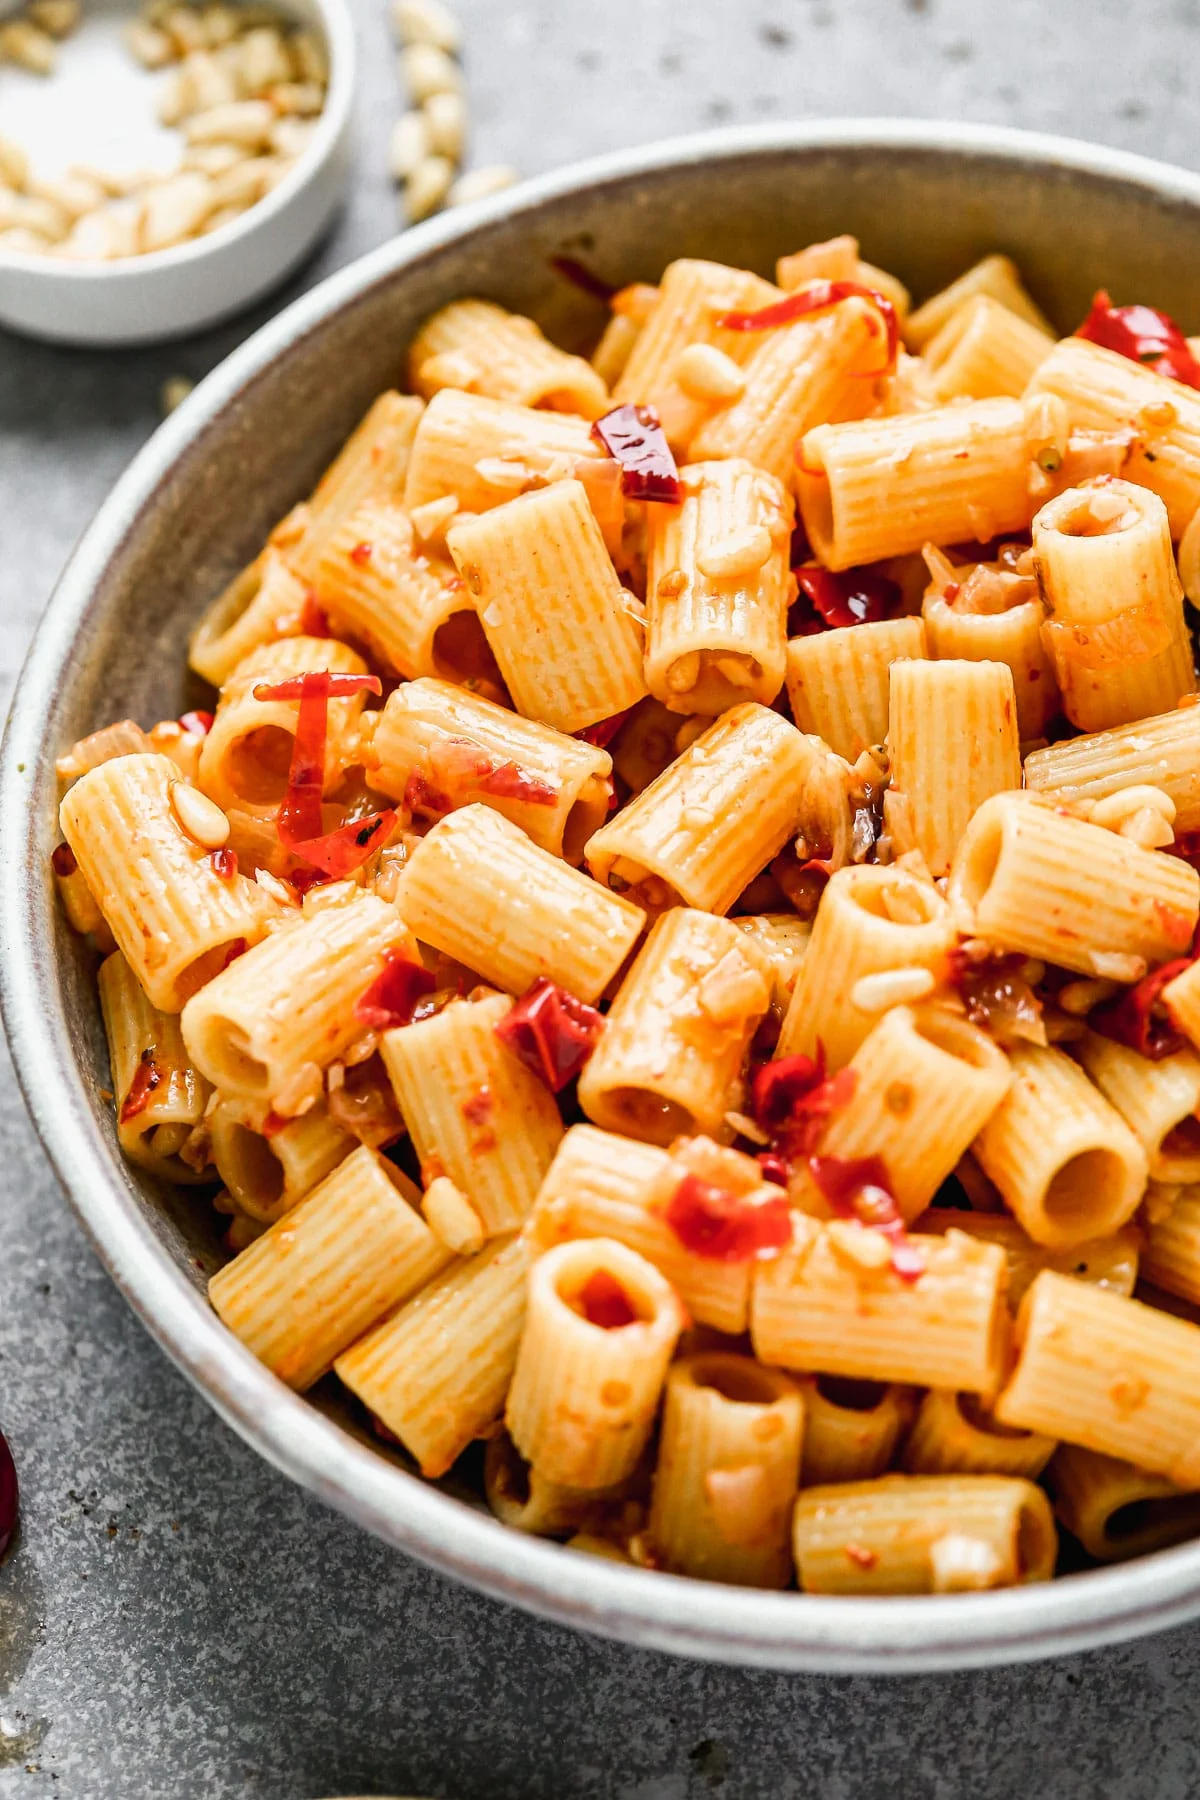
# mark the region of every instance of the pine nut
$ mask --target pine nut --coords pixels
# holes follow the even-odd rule
[[[184,133],[189,143],[225,142],[243,145],[248,149],[257,148],[268,143],[275,120],[274,109],[265,100],[251,99],[218,106],[187,119]]]
[[[466,136],[466,104],[462,92],[447,90],[429,95],[422,108],[429,135],[429,151],[446,157],[456,163],[461,162]]]
[[[405,201],[407,214],[411,222],[416,223],[432,214],[444,203],[454,178],[453,166],[445,157],[432,156],[424,159],[412,173],[405,185]]]
[[[1168,823],[1173,823],[1176,815],[1176,804],[1164,790],[1149,784],[1137,784],[1110,794],[1095,802],[1091,814],[1091,822],[1112,829],[1119,829],[1123,822],[1145,808],[1155,809]]]
[[[209,236],[241,218],[249,208],[245,205],[230,204],[217,209],[205,220],[199,231],[199,236]]]
[[[41,234],[22,226],[13,226],[0,229],[0,249],[23,254],[45,254],[54,248],[53,241]]]
[[[105,261],[113,259],[119,252],[120,234],[109,210],[105,208],[89,212],[77,218],[69,235],[59,246],[59,252],[65,259],[82,261]]]
[[[235,39],[240,29],[240,23],[237,9],[218,0],[213,0],[212,4],[205,5],[201,10],[200,16],[206,44],[211,49],[217,49]]]
[[[103,206],[107,196],[97,184],[80,176],[65,175],[57,178],[31,178],[27,190],[33,197],[49,202],[70,219],[74,220]]]
[[[29,165],[28,158],[23,150],[10,140],[0,137],[0,182],[18,191],[25,188],[29,174]]]
[[[170,798],[173,812],[183,831],[196,843],[206,850],[219,849],[228,841],[231,824],[222,809],[199,789],[183,782],[172,782],[170,789]]]
[[[160,392],[160,409],[164,417],[170,415],[193,392],[194,384],[187,376],[179,374],[168,377],[163,383]]]
[[[34,24],[54,38],[65,38],[77,28],[82,14],[81,0],[29,0],[27,14]]]
[[[26,19],[18,18],[0,27],[0,61],[5,57],[32,73],[47,76],[53,72],[56,60],[56,50],[53,38]]]
[[[697,342],[688,345],[680,354],[675,365],[675,376],[679,384],[690,397],[702,401],[733,400],[744,392],[746,381],[744,371],[724,352],[712,345]]]
[[[307,31],[299,31],[292,36],[289,47],[291,52],[295,77],[299,80],[326,85],[329,77],[328,59],[323,45],[314,33]]]
[[[482,1223],[464,1193],[447,1176],[437,1176],[430,1184],[424,1195],[421,1205],[426,1222],[433,1233],[449,1250],[461,1255],[473,1255],[484,1246],[485,1235]]]
[[[274,171],[274,159],[259,157],[243,160],[212,180],[213,205],[215,209],[231,207],[241,209],[253,204],[267,191],[268,182]]]
[[[224,174],[244,161],[244,153],[238,146],[227,144],[205,144],[188,147],[183,154],[181,168],[194,169],[214,179]]]
[[[229,68],[209,50],[198,50],[185,57],[182,67],[183,80],[188,84],[189,109],[194,112],[206,112],[218,107],[230,104],[238,99],[238,86]]]
[[[277,157],[295,159],[305,153],[311,143],[316,127],[316,120],[293,117],[285,117],[279,119],[273,127],[270,136],[270,147]]]
[[[312,118],[320,114],[324,105],[325,89],[320,83],[301,81],[290,81],[273,85],[266,96],[277,112],[282,115],[303,118]]]
[[[518,182],[520,178],[517,170],[507,165],[491,165],[463,174],[453,183],[448,196],[448,204],[453,207],[481,200],[503,191]]]
[[[455,54],[461,49],[462,35],[461,25],[450,9],[438,0],[394,0],[392,15],[396,34],[403,45],[430,44],[448,54]]]
[[[175,60],[175,46],[165,32],[143,19],[135,19],[126,26],[124,34],[126,46],[138,62],[147,69],[155,70],[163,67]]]
[[[157,105],[157,115],[160,123],[168,127],[178,126],[193,109],[191,97],[191,84],[183,68],[171,68],[160,86]]]
[[[405,182],[433,149],[426,113],[418,111],[408,111],[393,124],[389,146],[389,168],[393,179],[399,183]]]
[[[241,65],[244,84],[249,93],[257,95],[274,84],[288,82],[292,76],[291,61],[278,30],[267,27],[259,27],[246,33],[241,40]]]
[[[851,1004],[856,1010],[869,1014],[882,1013],[897,1005],[906,1004],[922,999],[934,990],[936,983],[934,974],[927,968],[912,967],[882,971],[860,977],[851,990]]]
[[[66,236],[70,223],[59,208],[46,201],[0,189],[0,229],[21,228],[47,238],[56,244]]]
[[[1115,983],[1109,981],[1082,979],[1065,984],[1057,996],[1057,1004],[1067,1013],[1073,1016],[1084,1016],[1095,1006],[1113,998],[1119,990]]]
[[[461,91],[462,76],[457,64],[443,51],[430,44],[412,44],[400,52],[399,61],[401,75],[413,100],[419,105],[435,93]]]
[[[704,547],[697,556],[697,565],[703,574],[716,580],[752,575],[764,565],[770,556],[772,547],[770,534],[766,526],[761,524],[748,527],[738,533],[732,533],[719,544]]]
[[[841,1260],[867,1270],[880,1270],[891,1261],[891,1248],[887,1239],[880,1233],[861,1224],[845,1220],[833,1220],[826,1228],[829,1244]]]
[[[147,195],[141,234],[142,249],[147,252],[165,248],[191,235],[213,208],[213,186],[209,179],[197,171],[186,171],[151,189]]]

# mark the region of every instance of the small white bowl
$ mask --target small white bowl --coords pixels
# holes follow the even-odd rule
[[[237,314],[278,284],[303,258],[329,224],[346,189],[350,171],[352,107],[356,58],[354,32],[346,0],[284,0],[282,11],[320,33],[328,50],[330,75],[325,105],[310,144],[277,188],[233,222],[207,236],[160,251],[110,262],[76,263],[0,248],[0,325],[52,342],[94,345],[128,345],[187,335]],[[80,146],[74,160],[103,162],[101,147],[89,158]],[[153,145],[147,161],[162,163],[161,143]],[[148,144],[163,135],[149,126]]]

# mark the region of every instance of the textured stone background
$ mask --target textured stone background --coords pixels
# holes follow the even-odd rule
[[[542,1626],[442,1581],[370,1540],[283,1481],[238,1443],[162,1358],[118,1299],[67,1213],[5,1071],[0,1111],[0,1417],[18,1456],[26,1505],[21,1551],[0,1573],[0,1795],[85,1800],[312,1800],[328,1794],[411,1792],[470,1800],[752,1800],[1012,1800],[1050,1791],[1060,1800],[1181,1800],[1200,1791],[1200,1627],[1090,1657],[992,1674],[877,1682],[754,1675],[639,1654]],[[476,162],[511,161],[530,173],[600,150],[721,122],[845,113],[896,113],[999,121],[1087,136],[1187,163],[1195,159],[1194,120],[1183,103],[1200,43],[1198,0],[654,0],[464,0]],[[0,336],[0,700],[6,699],[29,634],[70,546],[127,460],[155,427],[158,385],[167,373],[202,374],[258,321],[252,318],[184,346],[101,356],[52,350]],[[364,53],[358,184],[334,237],[296,285],[306,285],[385,238],[396,225],[383,148],[398,102],[381,0],[356,0]]]

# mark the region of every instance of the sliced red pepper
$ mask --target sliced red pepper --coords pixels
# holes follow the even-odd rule
[[[208,860],[215,873],[223,879],[232,880],[238,871],[238,860],[236,852],[227,847],[220,847],[209,854]]]
[[[1164,1010],[1155,1011],[1164,987],[1191,966],[1196,959],[1193,954],[1163,964],[1120,996],[1093,1009],[1088,1016],[1088,1026],[1098,1034],[1132,1048],[1151,1060],[1160,1060],[1183,1048],[1187,1041]]]
[[[869,566],[836,572],[813,566],[802,566],[793,569],[799,592],[797,600],[789,611],[788,635],[812,635],[824,628],[841,628],[898,617],[902,604],[902,593],[898,583]]]
[[[330,638],[332,634],[329,618],[317,601],[314,593],[310,590],[306,595],[300,617],[301,635],[317,638]]]
[[[153,1050],[149,1048],[143,1051],[129,1088],[120,1110],[119,1121],[123,1125],[137,1117],[149,1106],[154,1092],[162,1084],[163,1076],[154,1058]]]
[[[924,1260],[909,1239],[904,1222],[891,1191],[886,1165],[878,1155],[855,1159],[813,1155],[809,1160],[809,1168],[814,1184],[838,1216],[851,1219],[880,1233],[891,1242],[891,1268],[901,1278],[910,1281],[918,1280],[925,1270]]]
[[[343,879],[365,863],[386,841],[397,822],[398,815],[393,809],[386,809],[359,820],[350,822],[330,832],[316,837],[294,840],[285,836],[281,824],[280,838],[287,848],[331,880]]]
[[[792,1238],[791,1210],[786,1193],[766,1199],[734,1194],[691,1173],[681,1180],[665,1210],[666,1221],[684,1248],[705,1259],[726,1263],[739,1263],[786,1249]]]
[[[417,1002],[433,991],[437,984],[433,973],[394,950],[384,952],[384,966],[355,1004],[354,1017],[370,1030],[385,1030],[410,1025]]]
[[[638,1322],[638,1315],[621,1283],[606,1269],[597,1267],[579,1293],[579,1302],[584,1316],[590,1324],[604,1330],[621,1329]]]
[[[1165,312],[1140,304],[1114,307],[1107,292],[1101,289],[1095,295],[1090,313],[1074,335],[1098,344],[1195,389],[1200,389],[1200,363],[1193,354],[1180,327]]]
[[[190,735],[204,737],[211,731],[214,721],[214,714],[206,710],[190,710],[179,716],[178,722],[182,729]]]
[[[533,774],[514,761],[506,761],[495,766],[477,782],[478,791],[499,798],[511,799],[534,805],[555,805],[559,797],[557,788],[540,777]]]
[[[60,842],[51,853],[51,864],[54,874],[60,878],[64,879],[75,873],[78,867],[77,860],[69,845]]]
[[[860,283],[820,279],[811,281],[779,301],[756,311],[727,313],[718,318],[718,326],[737,331],[760,331],[787,325],[802,317],[828,310],[851,296],[868,299],[881,315],[886,330],[887,358],[882,368],[871,373],[879,374],[889,371],[895,366],[899,337],[899,329],[895,307],[882,293]]]
[[[757,1124],[772,1138],[772,1148],[786,1161],[811,1154],[816,1149],[830,1116],[851,1101],[857,1084],[857,1072],[847,1066],[826,1079],[823,1047],[819,1046],[816,1059],[801,1055],[781,1058],[763,1065],[754,1076],[751,1094],[752,1114]]]
[[[253,690],[254,698],[260,701],[278,702],[283,701],[346,698],[361,693],[369,692],[377,696],[382,695],[382,683],[379,676],[371,674],[337,673],[329,671],[315,671],[274,683],[257,684]]]
[[[677,466],[656,412],[651,407],[626,404],[614,409],[593,424],[590,433],[621,466],[623,491],[629,498],[674,504],[680,501],[682,493]]]
[[[634,708],[630,708],[581,729],[573,734],[577,739],[601,748],[606,748],[615,737],[631,714]]]
[[[432,785],[420,772],[415,771],[409,776],[405,789],[403,800],[410,813],[430,813],[443,814],[453,810],[453,801],[444,791]]]
[[[494,1029],[498,1039],[554,1093],[559,1093],[582,1068],[594,1050],[605,1022],[602,1015],[545,977],[538,977]]]

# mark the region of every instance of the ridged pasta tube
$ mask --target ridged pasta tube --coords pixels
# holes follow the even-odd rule
[[[428,401],[443,387],[461,388],[502,400],[595,418],[605,411],[610,401],[604,383],[584,359],[563,352],[547,340],[533,320],[486,301],[471,298],[450,303],[424,321],[409,348],[409,373],[413,387]]]
[[[992,298],[1017,316],[1053,339],[1053,328],[1025,290],[1017,267],[1010,257],[999,254],[989,254],[976,263],[962,275],[909,314],[902,325],[904,341],[912,351],[922,351],[945,325],[968,304],[981,295]]]
[[[1200,1055],[1188,1048],[1154,1061],[1124,1045],[1091,1032],[1077,1045],[1076,1052],[1087,1074],[1136,1134],[1148,1158],[1150,1179],[1163,1183],[1186,1183],[1200,1181],[1200,1121],[1196,1116],[1200,1103]]]
[[[973,1396],[946,1389],[931,1389],[923,1398],[905,1444],[902,1459],[905,1471],[912,1474],[972,1473],[1006,1475],[1036,1480],[1058,1447],[1054,1438],[1013,1427],[1000,1426]]]
[[[916,659],[927,656],[926,631],[921,618],[905,617],[837,628],[791,639],[787,647],[787,690],[795,722],[802,731],[814,733],[850,763],[865,749],[884,742],[888,724],[890,666],[901,658]]]
[[[891,1464],[898,1445],[915,1412],[916,1400],[910,1387],[818,1374],[799,1378],[805,1409],[805,1424],[801,1479],[804,1486],[863,1480],[878,1476]]]
[[[945,402],[964,397],[979,399],[1001,396],[1021,397],[1035,371],[1054,348],[1054,337],[988,294],[978,293],[955,311],[924,347],[923,358],[932,377],[931,388],[938,400]]]
[[[1110,730],[1076,737],[1033,752],[1026,758],[1024,771],[1027,788],[1068,801],[1102,799],[1133,786],[1151,785],[1160,787],[1176,806],[1175,827],[1177,834],[1200,829],[1200,706],[1189,704],[1154,718],[1148,718]]]
[[[885,819],[898,855],[917,848],[934,877],[945,874],[964,831],[979,806],[994,794],[1021,787],[1021,767],[1015,693],[1011,672],[1004,663],[951,660],[898,660],[891,665],[888,738],[892,780],[884,800]]]
[[[1020,740],[1039,738],[1050,718],[1059,710],[1059,696],[1053,666],[1044,649],[1041,633],[1046,613],[1040,599],[1034,598],[997,613],[966,612],[957,610],[938,593],[930,591],[923,606],[927,654],[934,659],[1006,664],[1012,676]]]
[[[192,1168],[178,1153],[203,1116],[211,1094],[210,1085],[188,1059],[177,1014],[161,1012],[147,998],[123,954],[115,950],[100,966],[97,981],[109,1052],[118,1141],[124,1154],[162,1179],[190,1185],[212,1179],[209,1170]]]
[[[1103,1238],[1086,1240],[1057,1250],[1036,1242],[1008,1212],[969,1211],[935,1205],[916,1222],[918,1232],[941,1233],[955,1229],[999,1246],[1005,1254],[1008,1270],[1008,1295],[1010,1307],[1015,1310],[1039,1272],[1046,1268],[1127,1296],[1133,1293],[1139,1270],[1140,1236],[1133,1227]]]
[[[1062,1445],[1048,1470],[1056,1514],[1063,1527],[1077,1538],[1089,1555],[1104,1563],[1126,1560],[1160,1550],[1195,1536],[1200,1529],[1200,1491],[1181,1489],[1165,1478],[1118,1459],[1073,1445]]]
[[[477,513],[492,509],[528,487],[575,474],[578,461],[599,461],[604,455],[586,420],[570,414],[549,412],[454,388],[443,388],[433,397],[423,414],[415,436],[404,489],[404,506],[409,513],[427,503],[453,495],[460,511]]]
[[[266,1135],[239,1118],[236,1105],[218,1104],[210,1120],[213,1159],[219,1176],[242,1213],[269,1225],[292,1209],[357,1147],[357,1140],[334,1123],[321,1105]]]

